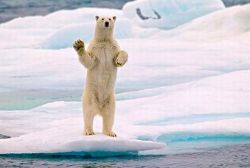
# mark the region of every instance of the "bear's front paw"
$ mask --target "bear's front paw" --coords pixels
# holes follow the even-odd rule
[[[123,66],[127,61],[127,57],[128,59],[127,53],[123,51],[121,51],[115,61],[116,65],[121,66]]]
[[[121,66],[125,64],[125,62],[123,58],[119,57],[116,59],[116,65]]]
[[[77,51],[82,48],[84,49],[84,42],[79,39],[80,40],[75,41],[73,45],[74,49]]]
[[[109,132],[104,132],[105,135],[112,137],[117,137],[116,133],[115,133],[111,131]]]

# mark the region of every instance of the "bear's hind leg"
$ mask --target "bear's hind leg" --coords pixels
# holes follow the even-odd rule
[[[94,113],[90,111],[85,111],[84,114],[84,134],[88,136],[89,135],[93,135],[95,134],[93,130],[93,123],[94,117]]]
[[[115,100],[114,96],[111,96],[110,98],[105,105],[102,110],[102,113],[101,113],[103,120],[103,134],[107,135],[108,136],[114,137],[118,136],[112,131],[112,128],[114,123],[115,107]]]
[[[98,114],[98,108],[96,104],[87,93],[85,93],[83,103],[83,109],[84,125],[84,134],[87,135],[94,135],[93,127],[93,123],[95,115]]]

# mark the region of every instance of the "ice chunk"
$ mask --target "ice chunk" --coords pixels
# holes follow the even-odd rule
[[[156,27],[166,29],[174,28],[193,19],[212,12],[218,10],[223,9],[225,4],[220,0],[207,0],[203,1],[199,0],[167,0],[169,1],[163,0],[142,0],[138,1],[134,1],[130,2],[124,5],[123,10],[125,15],[129,18],[133,19],[135,23],[141,26],[146,27]]]
[[[156,149],[164,148],[165,144],[149,141],[144,141],[132,139],[122,138],[112,138],[107,136],[101,135],[87,136],[83,136],[81,132],[81,127],[78,125],[71,125],[66,127],[59,126],[55,128],[32,133],[23,135],[19,137],[4,139],[0,140],[0,154],[20,154],[43,153],[68,153],[70,154],[79,152],[79,154],[94,155],[100,155],[103,151],[107,156],[108,154],[112,155],[115,153],[122,154],[135,153],[139,151],[149,150]]]
[[[92,20],[83,24],[73,24],[69,26],[66,26],[58,30],[57,30],[47,37],[41,44],[43,48],[56,49],[71,47],[72,47],[74,41],[80,38],[81,39],[85,41],[83,42],[88,42],[94,37],[95,25],[95,19],[92,19]],[[133,27],[131,23],[128,19],[124,18],[118,18],[116,22],[115,29],[115,38],[121,39],[124,38],[128,38],[132,37],[133,33]]]
[[[139,95],[147,94],[152,95],[152,97],[143,97],[139,99],[128,100],[120,103],[117,107],[119,111],[126,113],[126,117],[130,118],[129,122],[133,120],[138,123],[143,122],[143,123],[155,121],[156,123],[160,123],[165,118],[166,123],[170,123],[169,119],[175,117],[194,115],[201,114],[219,114],[226,113],[228,114],[244,112],[248,112],[250,108],[250,96],[248,84],[250,80],[250,70],[240,70],[242,71],[233,72],[222,75],[214,76],[188,83],[177,85],[170,87],[160,88],[148,90],[148,93],[145,91],[136,93]],[[126,104],[130,104],[131,110],[129,110]],[[208,116],[205,117],[208,119]],[[141,117],[134,117],[139,116]]]
[[[80,39],[80,38],[85,40],[88,41],[91,39],[93,32],[94,28],[94,24],[88,23],[84,23],[86,24],[72,25],[68,26],[58,30],[52,34],[46,39],[42,42],[42,46],[43,48],[56,49],[69,47],[73,47],[72,46],[75,40]]]
[[[163,36],[167,38],[172,38],[170,37],[185,39],[190,40],[199,40],[205,41],[226,40],[229,38],[234,38],[232,39],[238,38],[241,40],[247,41],[250,37],[250,24],[249,20],[250,16],[250,4],[247,5],[231,7],[223,10],[217,11],[202,17],[196,19],[170,32],[159,33],[156,37],[161,37]]]

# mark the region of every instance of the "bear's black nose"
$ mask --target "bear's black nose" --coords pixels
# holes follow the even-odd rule
[[[105,23],[105,27],[109,27],[109,22],[106,21]]]

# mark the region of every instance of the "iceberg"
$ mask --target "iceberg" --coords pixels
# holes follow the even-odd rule
[[[250,25],[248,19],[250,16],[250,6],[248,3],[247,5],[230,7],[223,10],[221,10],[208,14],[207,15],[193,20],[189,22],[184,25],[177,28],[170,32],[159,33],[159,36],[155,34],[158,38],[164,36],[167,38],[179,38],[183,39],[190,41],[190,40],[194,41],[203,41],[203,40],[212,42],[220,40],[228,40],[228,38],[237,39],[245,41],[250,38]]]
[[[155,27],[163,29],[172,29],[193,19],[207,14],[215,11],[220,10],[225,8],[223,2],[220,0],[207,0],[203,1],[199,0],[167,0],[169,1],[163,0],[142,0],[138,1],[134,1],[126,3],[123,8],[124,15],[131,19],[138,25],[144,27]]]

